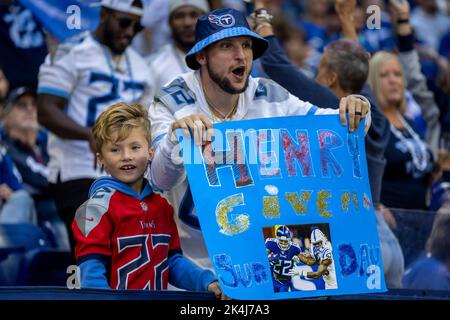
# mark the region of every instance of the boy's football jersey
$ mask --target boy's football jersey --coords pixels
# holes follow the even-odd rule
[[[108,187],[100,187],[77,211],[72,227],[75,239],[77,243],[75,253],[76,259],[79,264],[89,259],[97,259],[111,262],[110,271],[110,287],[114,289],[136,289],[161,290],[167,288],[169,272],[168,258],[174,254],[181,252],[178,234],[173,217],[173,209],[161,195],[153,193],[141,200]]]

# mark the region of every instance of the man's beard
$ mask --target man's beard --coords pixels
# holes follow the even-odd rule
[[[176,33],[173,33],[173,38],[176,44],[182,48],[186,50],[186,52],[190,50],[195,44],[195,37],[193,41],[184,41],[182,37]]]
[[[107,47],[109,47],[113,54],[121,55],[126,49],[120,49],[115,46],[114,41],[114,36],[113,32],[111,32],[108,25],[106,25],[103,31],[103,38]]]
[[[243,92],[247,89],[249,82],[249,77],[248,75],[244,86],[242,89],[235,89],[231,84],[230,80],[225,77],[222,78],[216,73],[211,69],[209,63],[206,64],[209,76],[222,90],[230,94],[239,94]]]

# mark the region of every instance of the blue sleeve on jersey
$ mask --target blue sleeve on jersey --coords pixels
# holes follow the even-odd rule
[[[278,253],[279,251],[277,244],[276,244],[274,239],[270,238],[269,237],[266,241],[265,246],[266,244],[266,249],[268,249],[272,252],[274,252]]]
[[[311,115],[315,114],[318,109],[318,107],[314,105],[312,105],[307,114],[307,115]]]
[[[207,288],[210,283],[217,280],[214,275],[210,270],[201,268],[179,253],[169,257],[169,282],[173,285],[179,288],[191,291],[207,291]]]
[[[300,254],[302,252],[299,246],[292,244],[294,245],[291,245],[293,252],[293,256]]]
[[[104,264],[100,260],[96,259],[89,259],[80,264],[79,266],[81,274],[81,288],[94,288],[107,289],[111,289],[108,283],[106,275],[106,269]]]
[[[70,93],[67,92],[59,89],[56,89],[48,87],[39,87],[37,91],[38,94],[49,94],[61,97],[67,99],[70,97]]]

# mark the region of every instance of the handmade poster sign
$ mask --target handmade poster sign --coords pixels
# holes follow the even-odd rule
[[[358,132],[350,133],[347,127],[341,125],[337,115],[285,117],[221,123],[214,125],[214,139],[212,143],[202,146],[196,146],[190,138],[185,138],[182,131],[177,131],[190,186],[206,245],[221,286],[226,294],[235,299],[279,299],[346,294],[369,293],[386,291],[380,248],[371,198],[364,144],[364,126],[361,122]]]

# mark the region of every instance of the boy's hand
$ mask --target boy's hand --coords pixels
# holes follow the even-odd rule
[[[213,281],[213,282],[209,284],[207,289],[209,293],[210,292],[213,292],[215,295],[217,299],[226,300],[230,300],[230,298],[224,294],[222,290],[218,281]]]

